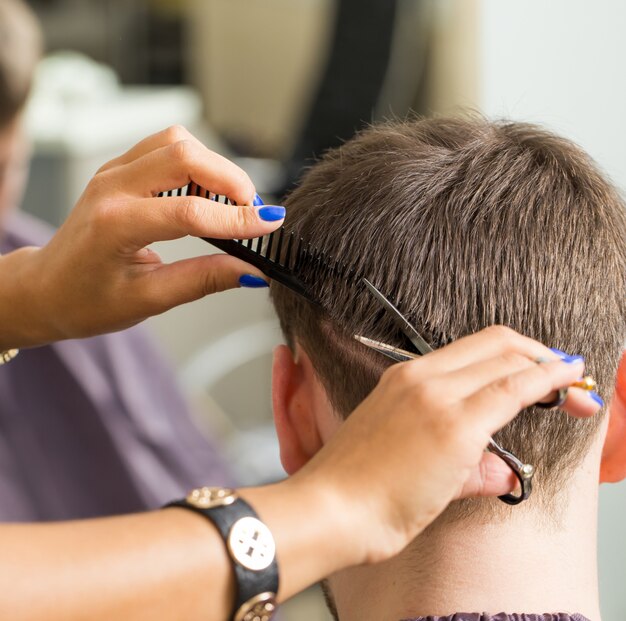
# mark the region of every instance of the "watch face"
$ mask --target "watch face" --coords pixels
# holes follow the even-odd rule
[[[193,506],[202,509],[208,509],[231,504],[237,499],[237,495],[236,491],[228,488],[212,487],[203,487],[191,491],[186,498],[186,501]]]
[[[238,563],[248,569],[255,571],[260,571],[270,566],[275,557],[275,544],[272,534],[266,525],[255,517],[243,517],[234,523],[230,531],[227,544],[231,555]]]
[[[274,593],[266,592],[258,595],[247,601],[234,615],[234,621],[269,621],[272,619],[277,607]]]

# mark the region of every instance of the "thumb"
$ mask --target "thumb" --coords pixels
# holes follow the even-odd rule
[[[495,454],[484,452],[480,463],[471,471],[456,498],[461,498],[483,496],[497,496],[506,494],[514,491],[518,483],[516,476],[507,464]]]
[[[266,277],[257,269],[241,260],[225,254],[213,254],[204,256],[181,260],[161,266],[150,274],[149,291],[146,299],[156,300],[161,312],[182,304],[196,300],[213,293],[240,287],[239,278],[247,274],[260,277],[267,281]]]

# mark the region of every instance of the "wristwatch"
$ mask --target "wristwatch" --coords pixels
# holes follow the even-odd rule
[[[275,542],[269,529],[259,518],[253,508],[232,489],[215,487],[203,487],[191,491],[185,499],[172,502],[165,506],[184,508],[201,514],[213,523],[223,538],[232,563],[236,581],[235,590],[235,601],[231,618],[235,621],[271,621],[277,607],[276,598],[279,584],[278,569],[276,558]]]

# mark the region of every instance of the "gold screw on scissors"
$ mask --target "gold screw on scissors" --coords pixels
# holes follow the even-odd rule
[[[596,391],[597,387],[596,381],[590,376],[585,376],[580,380],[575,382],[570,385],[572,387],[576,387],[582,389],[586,391]]]

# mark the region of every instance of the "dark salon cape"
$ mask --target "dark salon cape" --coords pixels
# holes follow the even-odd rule
[[[570,615],[562,613],[552,614],[510,614],[502,613],[491,615],[484,613],[459,613],[449,616],[434,616],[420,617],[404,621],[590,621],[584,616],[577,614]]]
[[[215,447],[199,433],[173,380],[172,372],[141,327],[90,339],[68,341],[22,351],[14,361],[0,368],[0,521],[59,520],[116,514],[157,507],[199,485],[228,485],[232,482]],[[43,245],[50,234],[48,228],[24,214],[15,214],[9,222],[0,247],[3,253],[24,245]]]

